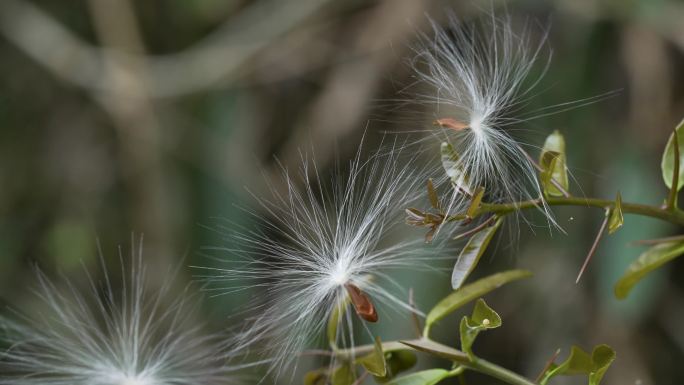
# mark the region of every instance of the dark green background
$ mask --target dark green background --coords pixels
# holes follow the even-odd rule
[[[313,149],[322,170],[353,155],[364,131],[368,130],[367,149],[379,141],[381,132],[427,129],[434,113],[427,108],[402,108],[387,102],[413,80],[406,62],[417,31],[426,30],[425,12],[438,19],[449,9],[465,21],[505,7],[516,23],[532,20],[536,34],[548,26],[552,64],[527,110],[620,90],[619,95],[592,105],[521,124],[521,140],[537,146],[556,128],[566,135],[574,193],[611,199],[619,189],[625,200],[659,204],[667,193],[660,176],[660,155],[669,131],[684,115],[684,2],[663,0],[603,1],[579,0],[484,2],[392,0],[379,1],[281,0],[233,1],[208,0],[84,1],[32,1],[28,3],[2,0],[0,14],[0,299],[11,307],[28,313],[39,305],[29,289],[36,285],[32,267],[36,263],[54,278],[61,273],[80,283],[83,264],[97,272],[97,239],[111,268],[117,265],[117,246],[129,249],[131,234],[144,234],[145,261],[150,267],[152,285],[165,279],[162,266],[208,264],[200,248],[228,244],[223,235],[210,230],[221,217],[239,224],[247,219],[240,207],[256,207],[244,187],[259,195],[267,191],[263,176],[279,173],[274,154],[287,167],[298,167],[299,149]],[[602,220],[602,211],[567,207],[555,212],[567,234],[522,225],[519,237],[502,236],[495,254],[488,253],[475,274],[482,275],[515,266],[535,271],[535,278],[488,295],[487,300],[503,316],[503,327],[480,337],[474,349],[482,356],[533,378],[556,349],[578,344],[586,349],[603,342],[616,348],[619,357],[605,379],[606,384],[684,383],[684,297],[682,260],[673,262],[644,281],[625,302],[615,300],[611,287],[642,248],[628,245],[630,241],[674,234],[676,227],[628,215],[623,230],[603,241],[583,280],[576,286],[573,280]],[[203,316],[216,330],[234,322],[226,318],[255,292],[240,296],[207,298]],[[407,275],[424,310],[449,291],[448,273],[440,283],[428,276],[417,282]],[[93,56],[87,59],[54,42],[55,34],[44,23],[64,29]],[[386,339],[411,334],[409,321],[399,317],[381,332]],[[443,321],[434,333],[444,341],[457,341],[457,316]],[[100,60],[113,60],[130,68],[133,77],[113,73]],[[49,22],[16,11],[20,5],[32,4]],[[490,384],[491,380],[468,374],[469,384]],[[164,68],[188,60],[179,72],[167,73]],[[183,269],[178,284],[191,279],[192,270]],[[557,384],[584,383],[581,378],[557,380]],[[100,64],[92,74],[85,67],[91,60]],[[420,365],[446,365],[421,357]],[[188,59],[202,55],[204,67]],[[217,74],[214,80],[200,81],[205,74]]]

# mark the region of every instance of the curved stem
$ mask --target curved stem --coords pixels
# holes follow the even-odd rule
[[[520,375],[483,359],[477,359],[464,366],[465,366],[472,370],[479,372],[498,379],[506,383],[514,385],[535,385],[535,383]]]
[[[623,202],[621,206],[624,213],[646,216],[669,222],[675,224],[684,226],[684,211],[678,209],[670,210],[655,206],[640,204]],[[511,203],[497,204],[493,204],[483,203],[474,215],[477,216],[488,213],[507,214],[514,211],[535,208],[537,208],[544,202],[540,199],[531,200]],[[592,207],[605,209],[614,207],[615,203],[613,200],[609,200],[592,198],[570,197],[560,197],[556,198],[549,198],[544,201],[550,206],[569,206]]]
[[[535,385],[534,382],[512,371],[480,358],[468,359],[466,354],[455,349],[428,339],[424,338],[410,341],[404,341],[410,343],[408,345],[399,341],[390,341],[382,343],[383,351],[387,352],[391,351],[411,349],[410,344],[428,340],[433,346],[438,347],[446,351],[451,351],[463,356],[463,359],[459,359],[455,361],[461,368],[478,372],[500,380],[511,385]],[[373,351],[375,345],[362,345],[349,349],[339,350],[336,355],[348,358],[351,357],[357,357]],[[454,370],[453,375],[460,374],[460,370]],[[437,357],[445,358],[443,356],[437,355]]]

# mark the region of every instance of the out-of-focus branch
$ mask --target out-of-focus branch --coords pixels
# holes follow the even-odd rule
[[[319,10],[332,0],[300,0],[294,1],[262,0],[256,2],[228,21],[214,32],[189,48],[174,54],[146,57],[132,52],[120,53],[128,62],[145,61],[147,69],[145,79],[148,86],[149,96],[154,98],[169,97],[196,92],[217,86],[230,80],[250,57],[270,44],[276,39]],[[79,38],[41,9],[23,0],[1,0],[0,5],[0,31],[21,50],[62,78],[81,87],[90,89],[109,90],[112,86],[104,77],[103,49],[91,45]],[[114,71],[125,72],[126,68],[115,68]]]
[[[74,35],[51,17],[32,4],[17,0],[7,0],[0,2],[0,29],[6,38],[32,58],[62,78],[83,88],[102,89],[107,87],[102,77],[103,67],[101,50],[90,46]]]
[[[319,166],[326,164],[334,153],[335,144],[351,131],[362,128],[362,119],[372,101],[384,73],[397,59],[397,53],[392,50],[394,42],[397,47],[406,47],[405,43],[415,31],[415,25],[411,25],[409,20],[427,20],[421,17],[431,5],[431,1],[397,0],[384,0],[364,14],[358,22],[357,32],[350,36],[349,41],[350,47],[343,50],[347,56],[351,52],[356,59],[339,65],[330,74],[321,93],[312,104],[311,111],[299,125],[282,151],[284,164],[295,164],[299,160],[301,143],[311,143],[316,150],[316,156],[327,158],[317,160]]]
[[[134,54],[144,57],[145,49],[130,0],[90,0],[88,3],[97,37],[105,49],[101,51],[103,59],[101,79],[108,87],[99,89],[89,89],[93,98],[109,113],[116,129],[119,143],[119,160],[122,166],[124,184],[129,201],[129,216],[133,227],[139,231],[144,231],[147,242],[155,252],[152,257],[165,259],[173,256],[173,227],[169,221],[170,211],[165,198],[166,186],[160,148],[161,128],[149,94],[145,75],[147,70],[146,62],[142,60],[131,61],[129,55]]]

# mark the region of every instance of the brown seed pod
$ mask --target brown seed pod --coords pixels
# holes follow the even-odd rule
[[[438,119],[434,121],[434,124],[444,128],[448,128],[452,129],[456,131],[460,131],[466,128],[468,128],[468,125],[460,121],[456,120],[452,118],[441,118],[443,119]]]
[[[376,310],[370,299],[366,294],[362,292],[360,288],[350,283],[344,284],[344,286],[349,294],[350,299],[352,303],[357,314],[363,319],[368,322],[374,323],[378,321],[378,315]]]

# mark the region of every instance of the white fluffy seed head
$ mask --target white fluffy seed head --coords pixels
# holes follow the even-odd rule
[[[186,304],[186,293],[174,294],[167,285],[157,291],[148,290],[145,284],[145,273],[138,254],[136,263],[129,269],[122,268],[121,288],[114,289],[106,272],[102,285],[88,276],[89,287],[84,295],[75,285],[66,280],[66,288],[57,286],[39,271],[39,295],[43,305],[40,315],[36,317],[23,316],[16,320],[2,319],[3,336],[12,346],[0,354],[0,384],[13,385],[164,385],[225,384],[236,383],[228,365],[224,337],[203,334],[197,325],[193,324],[191,307]]]
[[[433,34],[422,35],[412,64],[418,81],[429,90],[414,95],[419,103],[434,106],[436,120],[449,119],[457,125],[439,124],[431,131],[440,141],[450,143],[459,155],[457,166],[468,176],[471,191],[477,187],[484,187],[489,201],[515,201],[538,198],[541,194],[535,167],[521,144],[512,135],[513,125],[526,119],[519,114],[549,62],[549,55],[542,55],[545,37],[534,43],[527,25],[515,32],[509,17],[498,18],[493,15],[477,23],[462,23],[452,16],[445,28],[431,20]],[[448,206],[452,214],[469,204],[469,197],[455,190]],[[533,66],[541,60],[542,68],[540,75],[532,76]],[[548,209],[542,207],[552,223]]]
[[[240,246],[221,249],[226,267],[209,269],[203,278],[212,283],[219,294],[239,290],[262,290],[262,295],[248,306],[253,311],[246,322],[246,327],[236,338],[236,345],[252,348],[261,356],[271,359],[271,371],[277,375],[293,372],[292,365],[302,351],[323,338],[326,324],[335,309],[345,308],[344,316],[340,317],[336,342],[340,346],[354,347],[352,321],[358,318],[348,300],[345,285],[352,284],[367,295],[378,310],[381,323],[389,309],[409,312],[409,306],[400,298],[406,298],[406,288],[400,287],[391,274],[392,270],[424,268],[438,259],[434,253],[422,255],[416,246],[423,243],[420,231],[408,241],[391,244],[389,234],[394,225],[403,223],[404,211],[418,194],[424,194],[425,175],[412,170],[412,159],[400,160],[395,147],[383,155],[375,155],[364,161],[358,156],[351,161],[347,176],[334,175],[331,186],[325,186],[316,167],[304,159],[300,175],[292,175],[283,169],[285,193],[272,188],[273,198],[259,200],[266,212],[253,213],[262,223],[263,230],[241,230],[228,236]],[[244,279],[252,282],[244,288]]]

